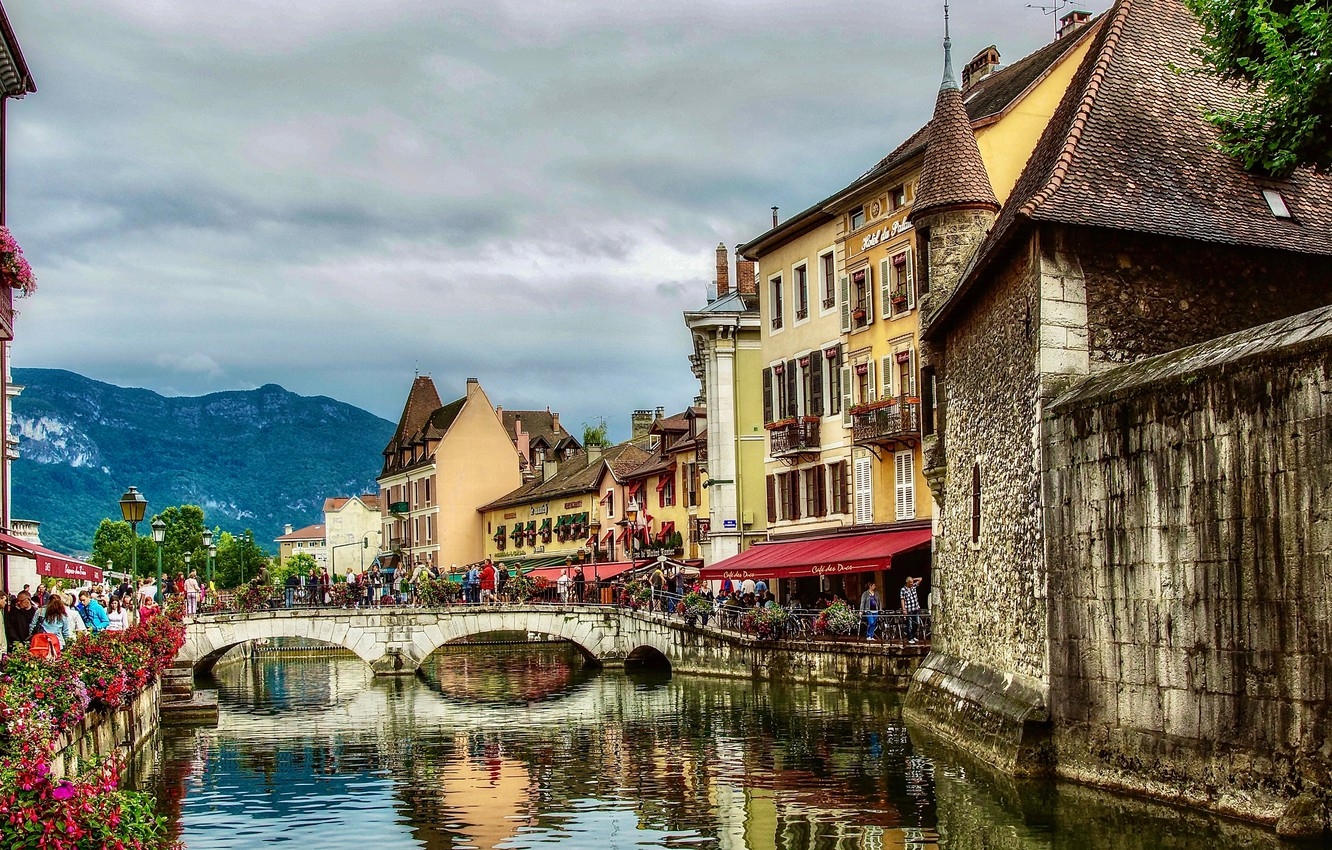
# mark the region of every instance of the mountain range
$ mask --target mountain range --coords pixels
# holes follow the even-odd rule
[[[64,370],[30,368],[13,370],[14,382],[25,388],[13,402],[12,433],[19,438],[19,459],[13,462],[12,517],[40,521],[42,543],[61,552],[86,553],[92,548],[92,536],[103,517],[120,518],[118,500],[129,484],[137,486],[149,501],[148,513],[185,503],[203,506],[207,523],[235,533],[252,528],[257,543],[271,549],[285,522],[296,527],[321,522],[324,497],[374,491],[384,449],[395,425],[360,408],[325,397],[303,397],[272,383],[253,390],[220,392],[198,397],[167,397],[145,389],[119,387]]]

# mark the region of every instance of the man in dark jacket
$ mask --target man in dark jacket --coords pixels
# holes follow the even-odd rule
[[[19,593],[16,602],[5,613],[4,617],[5,631],[9,646],[13,646],[17,644],[27,644],[32,630],[32,623],[37,613],[37,608],[33,605],[29,592],[25,590]]]

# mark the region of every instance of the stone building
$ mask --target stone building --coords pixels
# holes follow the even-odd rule
[[[933,126],[954,128],[951,155],[926,161],[913,220],[930,238],[919,253],[930,291],[922,296],[924,387],[938,387],[924,425],[927,477],[940,507],[935,547],[934,644],[908,696],[908,714],[1015,774],[1057,774],[1276,823],[1294,794],[1327,794],[1328,645],[1326,540],[1281,512],[1321,515],[1316,489],[1302,484],[1290,429],[1321,421],[1317,369],[1275,367],[1302,338],[1317,336],[1323,319],[1210,341],[1332,302],[1332,179],[1302,170],[1282,181],[1248,175],[1215,147],[1217,133],[1202,115],[1238,97],[1226,83],[1173,70],[1193,64],[1201,28],[1179,0],[1121,0],[1094,25],[1094,42],[1002,208],[962,120],[960,96],[946,78]],[[1305,544],[1316,563],[1284,561]],[[1310,462],[1325,463],[1321,449],[1311,445]]]

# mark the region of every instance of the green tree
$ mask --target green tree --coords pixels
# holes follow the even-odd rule
[[[166,524],[163,547],[163,574],[173,575],[187,572],[183,555],[187,552],[191,555],[190,569],[205,566],[206,549],[203,545],[204,515],[202,508],[196,505],[169,506],[153,519],[159,518]]]
[[[300,575],[308,575],[312,568],[318,568],[318,564],[313,555],[303,552],[294,554],[284,559],[281,564],[272,568],[271,572],[274,584],[283,585],[288,577],[293,574]]]
[[[105,567],[109,561],[113,570],[128,573],[131,569],[134,536],[128,523],[104,518],[98,526],[94,534],[91,561],[96,566]],[[156,561],[156,548],[150,535],[139,533],[138,538],[138,577],[154,574]]]
[[[1207,118],[1221,130],[1221,148],[1252,171],[1285,177],[1300,166],[1311,166],[1324,173],[1332,164],[1332,5],[1326,0],[1184,0],[1203,25],[1202,72],[1242,84],[1247,92],[1234,106],[1208,111]]]
[[[584,447],[610,447],[607,422],[603,419],[596,424],[584,423],[583,429],[582,442]]]
[[[233,588],[254,578],[262,566],[271,568],[269,554],[253,541],[252,531],[247,530],[246,534],[238,536],[225,531],[215,537],[218,553],[215,560],[215,582],[219,588]]]

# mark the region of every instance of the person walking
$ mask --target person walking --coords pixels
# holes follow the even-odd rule
[[[576,568],[573,578],[574,599],[576,603],[581,604],[585,601],[586,581],[585,575],[581,565]]]
[[[73,639],[74,631],[71,616],[62,596],[58,593],[51,593],[43,613],[34,618],[31,628],[30,637],[34,637],[39,633],[55,636],[57,643],[57,647],[62,650]]]
[[[99,601],[93,598],[88,590],[83,590],[80,594],[80,601],[79,610],[90,631],[96,633],[107,629],[109,625],[109,619],[106,611]]]
[[[905,616],[909,643],[914,644],[918,642],[918,631],[920,616],[920,606],[917,589],[922,579],[918,577],[907,577],[904,587],[900,591],[901,612]]]
[[[124,608],[120,597],[113,597],[110,602],[110,607],[106,614],[108,622],[107,631],[112,632],[120,632],[125,630],[128,626],[128,613]]]
[[[481,595],[480,602],[487,604],[492,604],[495,602],[496,584],[496,573],[493,565],[488,559],[479,574],[480,590]]]
[[[186,614],[192,616],[196,614],[198,610],[201,592],[201,588],[197,576],[197,571],[192,570],[189,574],[184,583],[184,589],[186,605]]]
[[[871,582],[861,596],[859,603],[859,609],[866,626],[866,636],[868,641],[874,641],[876,634],[878,615],[880,607],[875,585]]]

